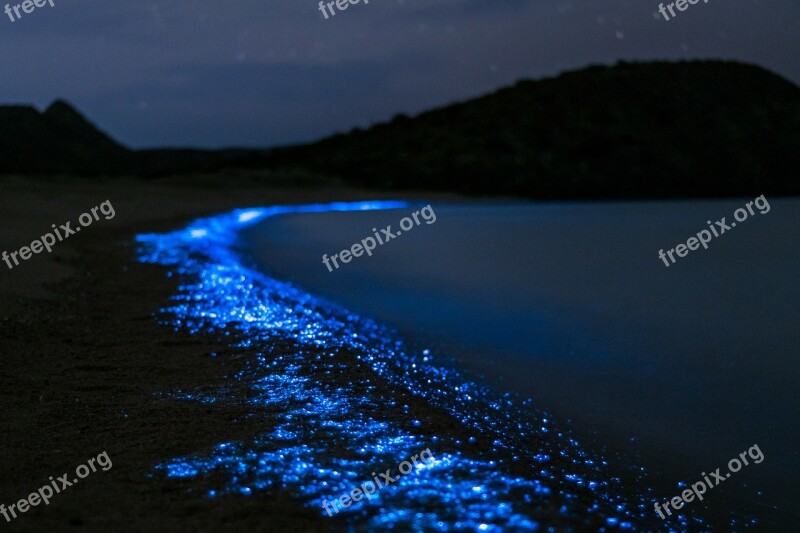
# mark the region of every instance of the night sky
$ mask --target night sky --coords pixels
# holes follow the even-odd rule
[[[58,97],[67,99],[120,141],[132,147],[171,146],[269,146],[305,141],[389,118],[400,112],[411,114],[454,101],[483,94],[524,77],[537,78],[593,64],[612,64],[619,60],[718,58],[756,63],[800,84],[800,4],[795,0],[702,0],[668,22],[657,13],[658,2],[651,0],[422,0],[372,0],[366,5],[362,1],[326,21],[315,0],[208,0],[147,2],[140,0],[55,0],[12,23],[4,13],[0,19],[0,103],[30,103],[42,108]]]

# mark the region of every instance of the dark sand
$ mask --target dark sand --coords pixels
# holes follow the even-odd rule
[[[0,415],[0,465],[0,502],[8,506],[59,476],[106,450],[114,465],[109,472],[95,472],[52,499],[50,506],[37,506],[7,525],[0,516],[0,524],[17,531],[237,531],[342,529],[343,522],[326,518],[280,493],[256,493],[249,497],[222,497],[211,501],[203,496],[214,480],[175,481],[149,477],[155,465],[169,458],[202,451],[223,440],[250,440],[262,430],[259,420],[242,418],[246,407],[227,404],[208,405],[170,400],[158,393],[231,383],[224,376],[239,370],[240,358],[209,358],[210,352],[225,352],[225,347],[211,339],[175,333],[157,325],[152,315],[174,291],[177,281],[165,278],[163,268],[135,263],[132,237],[138,233],[173,229],[194,218],[245,206],[386,198],[390,195],[348,190],[283,190],[228,183],[225,192],[213,187],[190,189],[177,181],[146,185],[122,180],[103,182],[7,179],[2,182],[0,249],[15,250],[47,231],[52,223],[61,224],[109,198],[117,213],[112,221],[101,220],[61,244],[50,254],[38,255],[10,272],[3,265],[0,306],[0,336],[3,340],[0,393],[5,408]],[[461,429],[424,405],[414,404],[410,407],[455,436]]]
[[[374,193],[345,190],[292,191],[251,186],[190,189],[179,183],[144,184],[120,180],[106,182],[3,179],[0,203],[0,250],[15,250],[48,231],[52,223],[61,224],[109,198],[116,211],[115,219],[99,221],[56,246],[51,254],[38,254],[10,272],[3,263],[0,287],[0,337],[3,343],[0,375],[0,430],[0,502],[8,506],[68,471],[72,479],[76,467],[106,450],[114,465],[107,473],[99,470],[53,498],[48,506],[35,506],[8,524],[0,515],[0,526],[12,531],[206,531],[323,530],[337,525],[280,493],[209,500],[201,495],[208,489],[197,482],[166,481],[148,478],[154,466],[168,458],[205,449],[223,439],[245,439],[259,433],[258,421],[237,419],[245,407],[180,402],[160,397],[158,393],[221,383],[225,374],[236,370],[237,359],[210,358],[208,353],[224,349],[212,341],[177,333],[157,325],[152,315],[175,290],[176,281],[165,278],[162,268],[136,263],[131,238],[139,232],[171,230],[194,218],[246,206],[376,198]]]

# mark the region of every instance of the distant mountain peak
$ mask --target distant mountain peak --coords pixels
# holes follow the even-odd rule
[[[67,111],[76,114],[80,114],[76,109],[65,100],[61,99],[56,99],[46,108],[45,113],[49,113],[62,112]]]
[[[94,130],[95,126],[90,123],[90,121],[75,108],[66,101],[61,99],[57,99],[50,104],[43,113],[45,117],[62,121],[69,121],[74,124],[79,123],[84,123],[91,126]]]
[[[39,173],[44,174],[61,173],[84,174],[117,173],[122,169],[128,168],[132,157],[129,151],[100,130],[65,100],[57,99],[42,113],[30,106],[0,106],[0,134],[8,140],[0,150],[0,173]]]

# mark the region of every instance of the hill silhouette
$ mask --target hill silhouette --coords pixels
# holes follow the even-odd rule
[[[132,163],[133,154],[100,131],[64,101],[57,100],[42,113],[29,106],[0,106],[0,131],[4,140],[0,148],[0,173],[35,174],[86,174],[117,173]]]
[[[525,80],[491,94],[410,117],[398,115],[392,121],[303,145],[265,150],[129,150],[100,131],[64,101],[57,101],[42,113],[25,106],[0,107],[0,131],[6,141],[0,148],[0,173],[157,176],[236,169],[314,174],[332,182],[389,190],[418,189],[556,199],[659,197],[711,197],[759,194],[800,194],[796,179],[800,166],[800,88],[757,66],[718,61],[622,63],[612,67],[591,67],[543,80]]]
[[[541,198],[694,197],[800,193],[797,180],[800,163],[800,88],[760,67],[729,62],[709,61],[705,62],[619,64],[613,67],[592,67],[539,81],[526,80],[487,96],[410,117],[399,115],[393,121],[307,145],[271,151],[265,158],[271,165],[297,166],[343,178],[354,184],[391,189],[434,189],[481,194],[505,194]]]

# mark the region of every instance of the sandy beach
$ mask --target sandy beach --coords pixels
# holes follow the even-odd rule
[[[259,432],[258,421],[243,421],[231,426],[242,409],[170,401],[159,393],[220,382],[225,374],[236,368],[238,360],[214,361],[207,354],[223,347],[195,337],[175,333],[156,324],[153,315],[175,289],[177,280],[167,278],[161,268],[136,263],[132,238],[138,232],[172,229],[193,218],[242,206],[370,198],[376,194],[352,190],[296,192],[243,185],[240,189],[186,188],[179,184],[114,181],[68,181],[9,178],[3,180],[1,248],[18,249],[49,229],[52,224],[72,220],[88,208],[110,198],[116,210],[115,219],[100,222],[56,246],[51,254],[41,254],[10,271],[3,268],[0,328],[3,363],[0,373],[0,393],[4,406],[0,416],[0,426],[6,429],[0,443],[3,466],[0,489],[4,504],[10,504],[90,458],[106,450],[114,465],[108,472],[100,471],[55,497],[48,508],[33,508],[7,526],[16,531],[54,531],[77,527],[89,531],[132,531],[157,530],[183,531],[256,530],[268,528],[324,529],[323,517],[278,494],[210,501],[200,498],[201,487],[157,482],[148,478],[155,465],[166,458],[202,448],[215,439],[242,438]]]
[[[254,442],[273,421],[269,411],[253,416],[246,399],[253,394],[246,384],[228,379],[247,366],[248,350],[236,350],[212,336],[190,335],[157,325],[155,315],[177,288],[179,279],[167,277],[163,268],[135,262],[134,234],[173,229],[194,218],[245,206],[365,199],[376,195],[354,190],[322,190],[301,192],[247,187],[223,195],[213,187],[186,192],[179,184],[112,181],[97,183],[9,179],[4,185],[3,224],[2,246],[14,250],[56,222],[74,219],[82,210],[109,199],[117,214],[58,245],[51,254],[38,256],[7,273],[2,302],[3,371],[0,380],[3,402],[2,427],[11,428],[0,442],[5,474],[0,480],[0,493],[7,506],[95,455],[106,452],[114,465],[109,471],[99,471],[54,498],[46,509],[32,508],[8,525],[18,531],[61,530],[75,526],[88,531],[127,530],[236,531],[289,528],[312,531],[346,529],[352,517],[327,517],[281,489],[208,499],[208,494],[222,483],[221,474],[185,480],[168,479],[155,473],[155,467],[174,457],[205,453],[218,442]],[[496,459],[520,476],[536,477],[534,464],[513,464],[450,414],[407,390],[397,389],[364,366],[357,354],[342,351],[334,374],[326,378],[332,386],[386,390],[372,400],[384,405],[382,417],[390,424],[411,428],[425,440],[439,444],[435,452],[446,457],[469,456]],[[559,512],[560,498],[549,498],[534,506],[509,492],[523,516],[537,517],[549,523],[577,523],[596,528],[607,521],[605,512],[590,516]],[[176,401],[170,394],[178,390],[209,393],[217,388],[246,401],[198,402]],[[524,445],[533,451],[539,446],[565,450],[573,445],[544,437],[541,443]],[[552,468],[557,472],[566,472],[573,459],[553,453]],[[634,499],[637,486],[633,478],[620,489]],[[578,501],[592,493],[576,486]],[[622,478],[627,468],[617,464]],[[185,201],[170,201],[179,194]]]
[[[48,508],[32,508],[8,525],[18,531],[60,530],[78,527],[87,531],[245,531],[289,528],[306,531],[368,530],[367,519],[406,522],[395,514],[379,515],[377,506],[329,518],[298,495],[291,484],[275,485],[269,470],[252,480],[266,488],[252,491],[227,469],[201,471],[205,461],[241,461],[241,456],[220,454],[220,443],[245,443],[244,456],[266,453],[259,447],[268,429],[274,435],[284,430],[285,407],[267,401],[266,409],[252,408],[261,389],[249,377],[253,361],[263,357],[264,347],[233,328],[221,334],[190,333],[158,324],[159,311],[180,293],[181,276],[170,275],[165,267],[137,261],[136,235],[173,231],[193,220],[244,207],[392,198],[387,195],[349,189],[290,190],[255,186],[245,178],[224,193],[212,184],[188,189],[179,181],[69,181],[8,178],[3,184],[1,247],[12,251],[38,237],[53,224],[75,219],[80,213],[109,199],[114,205],[115,217],[98,221],[56,246],[51,254],[40,254],[4,274],[0,329],[4,350],[0,389],[5,406],[0,423],[9,430],[0,441],[5,476],[0,477],[0,503],[10,504],[104,451],[114,464],[108,471],[98,471],[52,499]],[[650,510],[624,510],[627,502],[634,508],[652,481],[638,476],[630,456],[606,453],[590,434],[565,426],[534,405],[522,403],[496,419],[503,444],[489,433],[476,437],[475,427],[435,395],[430,398],[386,374],[375,373],[357,347],[337,349],[335,361],[326,361],[328,351],[283,340],[270,342],[270,353],[286,352],[301,361],[324,361],[307,366],[301,379],[319,381],[321,391],[345,391],[339,399],[360,398],[368,408],[342,412],[345,417],[380,412],[377,428],[394,427],[422,443],[432,443],[438,456],[467,466],[447,472],[449,483],[475,485],[471,472],[487,469],[482,476],[514,505],[514,513],[503,518],[528,529],[537,522],[593,530],[608,526],[654,530],[664,528]],[[462,505],[476,505],[478,484],[455,508],[430,500],[421,508],[456,521]],[[319,443],[319,453],[348,456],[347,443],[333,437]],[[459,197],[405,194],[401,198],[465,202]],[[308,421],[298,421],[298,431],[313,434],[314,411]],[[530,423],[538,425],[513,436],[511,426]],[[282,377],[293,366],[280,367],[278,356],[272,367]],[[185,470],[178,476],[161,475],[159,464],[171,471]],[[724,523],[731,517],[711,514],[704,519]],[[176,390],[187,397],[202,401],[177,401]],[[329,414],[316,419],[336,422],[339,415]],[[548,469],[538,472],[537,460],[547,461]],[[528,452],[535,461],[513,455]],[[431,477],[431,488],[443,481]],[[528,499],[532,489],[541,499]],[[420,496],[409,494],[403,504]],[[602,466],[589,460],[602,457]]]

